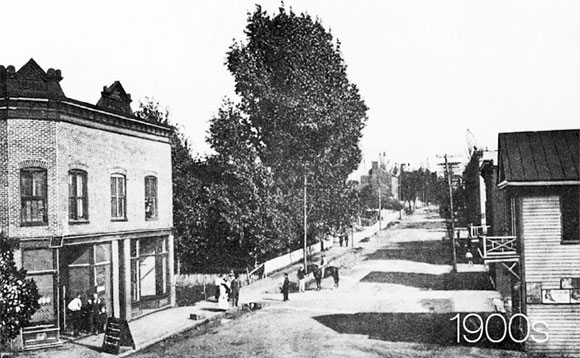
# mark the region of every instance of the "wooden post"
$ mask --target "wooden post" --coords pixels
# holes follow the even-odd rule
[[[304,176],[304,209],[303,207],[304,213],[304,234],[303,253],[304,269],[307,270],[307,175],[305,171]]]
[[[449,192],[450,198],[450,206],[451,228],[451,234],[453,254],[453,268],[454,272],[457,272],[457,264],[456,249],[456,245],[454,227],[454,213],[452,191],[451,173],[449,169],[447,154],[443,157],[445,158],[445,164],[448,181]]]

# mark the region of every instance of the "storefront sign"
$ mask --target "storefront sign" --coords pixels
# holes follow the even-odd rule
[[[542,303],[542,299],[541,284],[540,282],[527,282],[526,285],[526,302],[531,304],[538,303]]]
[[[547,304],[571,304],[571,290],[567,289],[542,289],[542,303]]]
[[[576,277],[568,277],[566,278],[561,278],[560,282],[561,284],[561,288],[564,289],[580,289],[580,278]]]
[[[580,289],[573,289],[575,290],[571,290],[571,303],[576,304],[580,304]]]

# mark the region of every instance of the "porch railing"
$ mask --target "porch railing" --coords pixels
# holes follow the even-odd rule
[[[488,231],[490,227],[489,225],[481,225],[477,226],[473,225],[469,225],[470,234],[469,232],[469,234],[471,238],[476,238],[487,235]]]
[[[489,262],[494,262],[517,261],[519,257],[516,244],[516,236],[481,236],[481,249],[480,254],[486,263]]]

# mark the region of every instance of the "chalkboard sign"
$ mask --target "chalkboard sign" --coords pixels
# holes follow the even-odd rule
[[[103,342],[102,348],[102,352],[113,354],[119,354],[120,346],[132,346],[133,349],[135,349],[135,344],[128,325],[127,321],[119,318],[109,317],[107,321]]]

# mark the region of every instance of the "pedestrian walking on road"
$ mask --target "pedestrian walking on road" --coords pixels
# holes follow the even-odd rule
[[[241,282],[239,278],[239,274],[235,272],[234,278],[231,282],[231,292],[232,304],[235,308],[236,307],[238,306],[239,298],[239,294],[241,287]]]
[[[299,292],[305,292],[305,284],[306,278],[305,280],[306,274],[304,268],[304,266],[301,266],[297,273],[297,276],[299,284]]]
[[[470,266],[473,266],[473,254],[472,254],[470,249],[468,249],[466,253],[466,258],[468,262],[469,267]]]
[[[283,295],[283,301],[287,301],[289,300],[288,296],[289,292],[289,283],[288,274],[286,273],[284,273],[284,278],[281,290]]]

